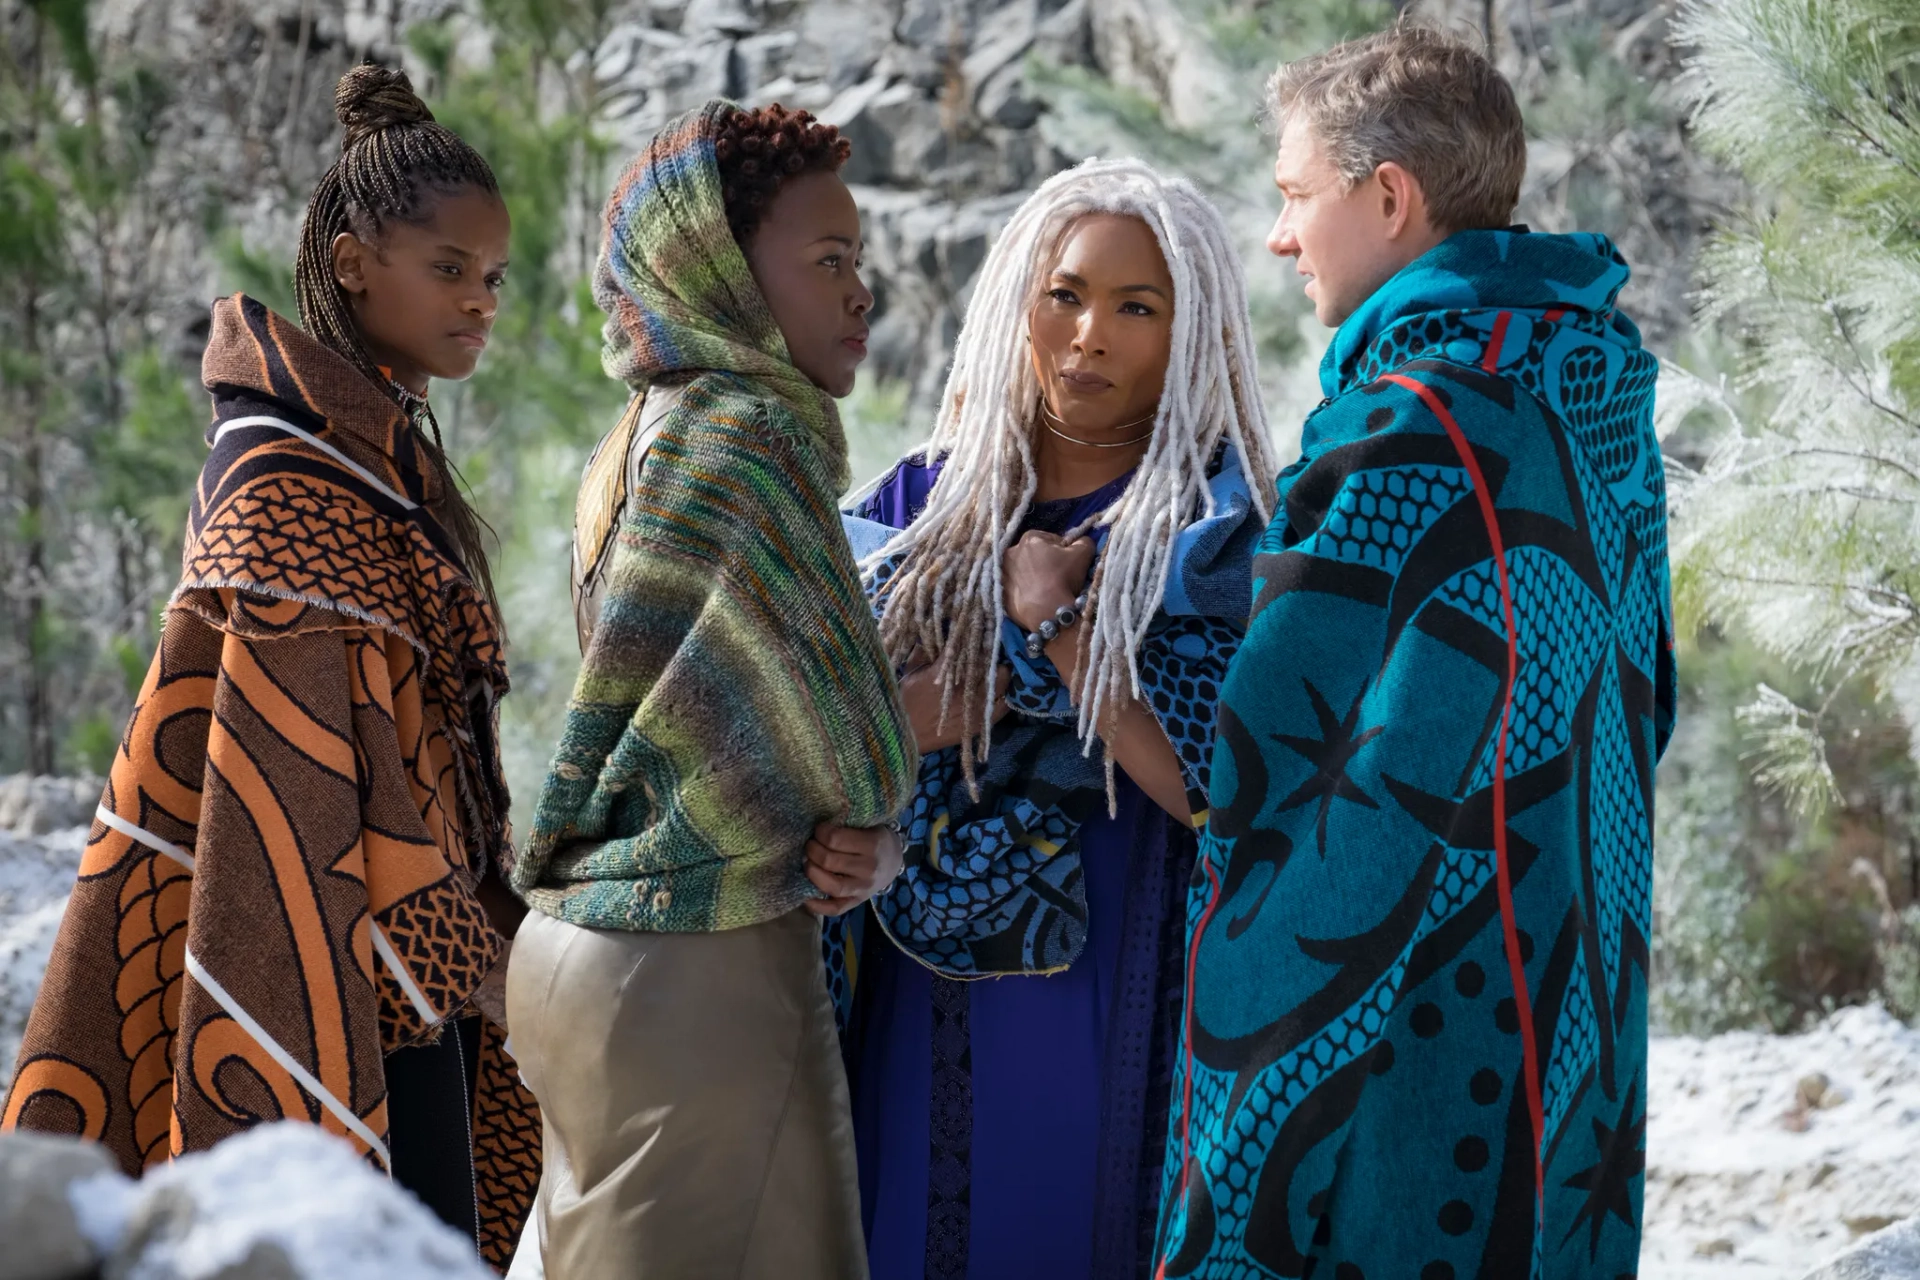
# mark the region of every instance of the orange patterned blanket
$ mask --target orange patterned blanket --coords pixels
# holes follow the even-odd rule
[[[506,873],[508,806],[493,747],[497,697],[507,688],[497,622],[430,513],[445,481],[429,463],[403,413],[347,363],[256,302],[237,296],[217,303],[203,374],[216,405],[210,455],[193,501],[181,581],[114,765],[21,1054],[3,1125],[81,1134],[107,1144],[129,1171],[211,1144],[261,1120],[304,1119],[352,1141],[380,1167],[389,1165],[384,1054],[435,1037],[449,1017],[464,1013],[505,948],[479,901],[481,880]],[[502,1268],[510,1258],[539,1176],[539,1113],[503,1051],[504,1033],[488,1022],[474,1091],[473,1152],[483,1255]]]

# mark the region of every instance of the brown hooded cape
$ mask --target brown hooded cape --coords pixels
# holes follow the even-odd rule
[[[103,1142],[130,1173],[272,1119],[306,1120],[353,1141],[381,1169],[389,1166],[384,1054],[437,1037],[448,1018],[474,1012],[471,999],[505,948],[478,901],[479,880],[510,855],[506,797],[494,748],[495,702],[507,684],[496,617],[430,513],[444,483],[400,410],[346,361],[258,303],[240,295],[217,302],[202,377],[216,404],[210,454],[191,507],[181,582],[114,764],[25,1039],[1,1125],[78,1134]],[[490,1020],[485,1024],[471,1126],[482,1253],[498,1267],[510,1259],[539,1175],[539,1116]]]

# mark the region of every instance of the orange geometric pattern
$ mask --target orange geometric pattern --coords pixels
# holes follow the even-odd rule
[[[465,1006],[475,987],[474,974],[484,979],[500,954],[480,906],[471,894],[461,892],[450,877],[380,911],[375,919],[420,994],[441,1020]],[[420,1039],[429,1029],[410,996],[400,992],[398,981],[386,966],[381,967],[383,997],[380,1009],[383,1046],[389,1051]],[[398,1000],[385,994],[390,983]]]
[[[132,1172],[269,1120],[296,1117],[345,1137],[384,1168],[388,1127],[383,1057],[463,1011],[504,950],[477,897],[480,877],[507,871],[506,794],[492,744],[507,676],[492,607],[467,578],[430,509],[441,488],[404,416],[346,363],[258,305],[237,297],[217,303],[204,376],[217,401],[212,450],[193,501],[181,583],[110,774],[0,1124],[96,1137]],[[490,1259],[509,1257],[539,1165],[538,1112],[497,1044],[475,1080],[475,1159]]]
[[[533,1204],[542,1168],[542,1128],[538,1106],[505,1051],[505,1034],[490,1022],[483,1021],[480,1077],[482,1086],[476,1089],[473,1121],[476,1183],[480,1192],[480,1252],[487,1261],[503,1271],[510,1263]]]

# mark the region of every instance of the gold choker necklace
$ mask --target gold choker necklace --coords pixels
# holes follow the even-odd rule
[[[1152,428],[1141,435],[1128,440],[1107,442],[1085,440],[1067,434],[1054,425],[1059,419],[1048,410],[1042,400],[1039,406],[1044,425],[1049,432],[1058,438],[1083,447],[1102,448],[1118,448],[1136,445],[1149,439],[1152,434]],[[1113,430],[1122,430],[1152,421],[1157,415],[1157,405],[1155,410],[1142,418],[1116,426]]]

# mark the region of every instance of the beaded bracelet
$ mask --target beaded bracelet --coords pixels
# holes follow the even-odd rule
[[[1082,618],[1086,605],[1086,598],[1084,594],[1075,598],[1071,605],[1059,606],[1053,618],[1041,621],[1037,630],[1025,634],[1025,652],[1028,660],[1038,660],[1043,654],[1045,644],[1052,641]]]

